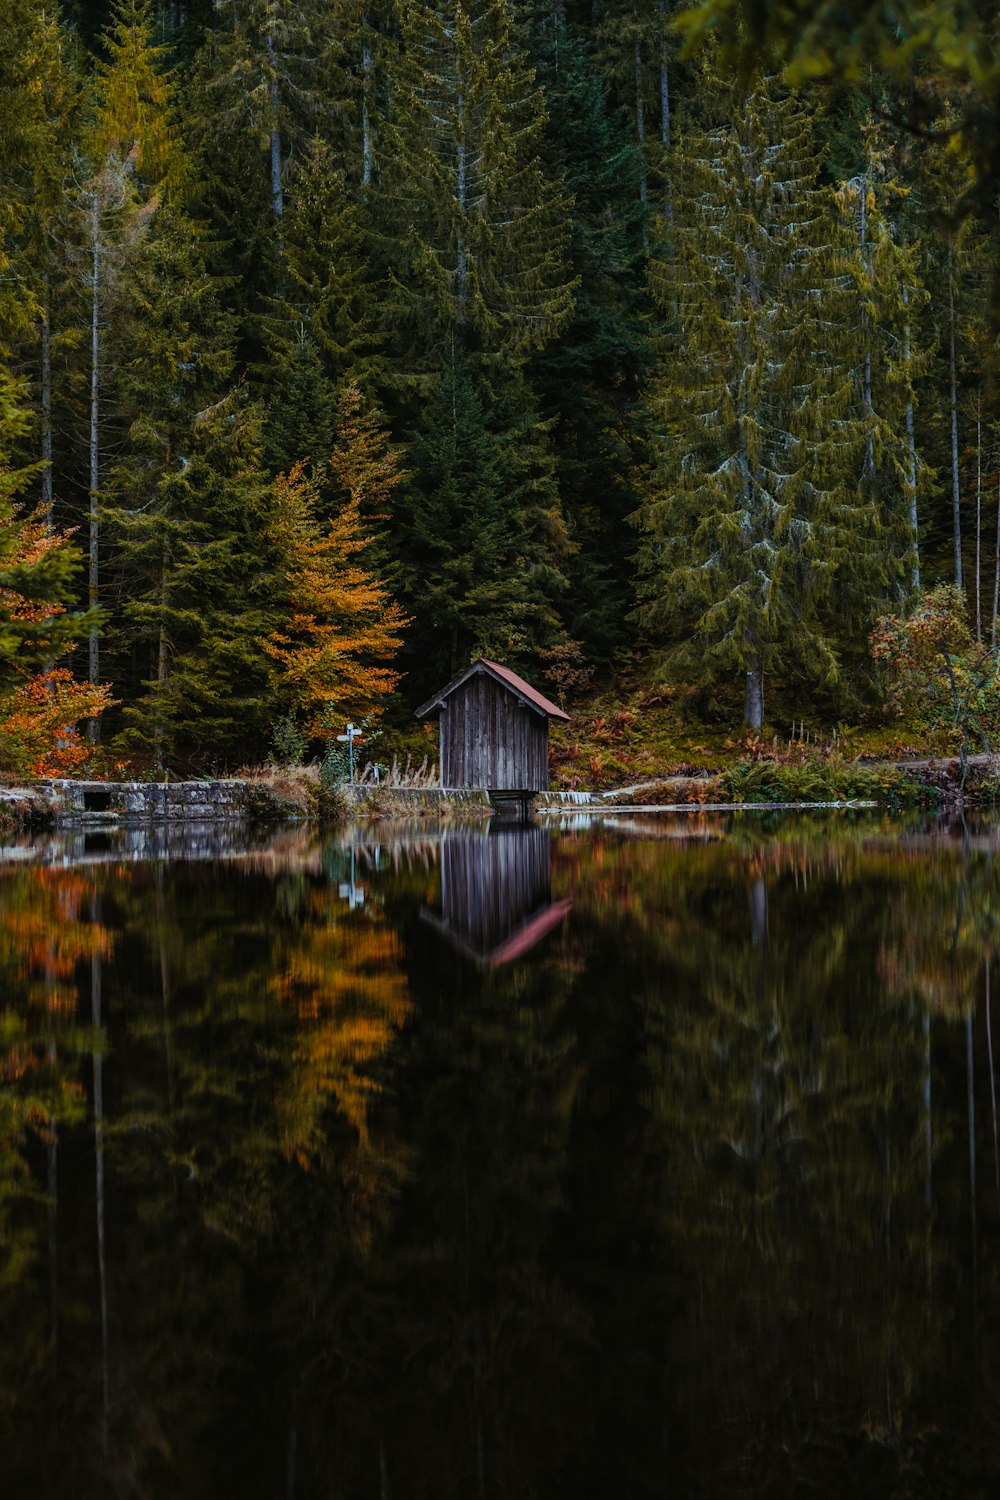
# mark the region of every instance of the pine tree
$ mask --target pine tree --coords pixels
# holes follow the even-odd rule
[[[869,429],[855,405],[850,352],[840,338],[846,318],[836,216],[829,195],[816,186],[818,168],[810,115],[799,100],[760,80],[750,91],[714,78],[707,81],[724,123],[688,133],[676,188],[672,262],[653,265],[652,290],[665,315],[676,298],[679,331],[665,344],[651,402],[655,447],[646,500],[641,509],[641,619],[672,628],[674,658],[711,675],[739,671],[745,683],[744,722],[754,731],[764,722],[764,676],[792,665],[826,682],[838,676],[838,641],[899,569],[886,548],[880,509],[858,484]]]
[[[123,271],[156,212],[162,185],[179,170],[180,158],[171,126],[172,89],[163,71],[164,51],[153,40],[154,20],[148,0],[114,0],[111,25],[102,37],[108,60],[98,65],[94,91],[94,117],[88,139],[93,172],[77,193],[82,232],[83,281],[89,308],[88,492],[88,604],[95,611],[101,601],[102,401],[106,384],[106,319]],[[88,642],[88,678],[96,686],[100,676],[99,636],[95,626]],[[90,729],[95,738],[99,725],[93,720]]]
[[[412,659],[411,677],[416,687],[450,674],[480,654],[527,664],[536,648],[554,646],[562,637],[555,604],[565,586],[564,565],[569,548],[555,484],[547,431],[521,378],[507,374],[487,382],[471,361],[454,360],[428,403],[410,450],[415,476],[402,503],[394,534],[399,539],[403,605],[419,625],[419,655]]]
[[[626,522],[636,503],[633,475],[641,456],[642,387],[649,361],[648,306],[642,288],[643,216],[635,191],[635,150],[620,119],[612,112],[605,85],[588,61],[582,43],[568,29],[561,5],[554,5],[536,23],[532,52],[544,88],[549,120],[541,147],[547,173],[564,179],[574,204],[568,262],[577,282],[573,314],[554,339],[529,364],[530,377],[543,414],[552,420],[552,447],[567,525],[577,548],[567,560],[566,627],[592,657],[605,660],[628,640],[635,532]]]
[[[45,98],[39,86],[38,58],[43,48],[44,19],[35,0],[6,0],[0,17],[3,27],[3,44],[0,48],[0,350],[7,344],[13,334],[23,330],[33,308],[23,294],[21,276],[15,273],[11,252],[23,230],[26,201],[30,198],[34,168],[45,138]]]
[[[184,534],[189,516],[173,512],[174,501],[188,492],[174,483],[198,445],[197,428],[202,415],[226,396],[233,378],[234,319],[222,309],[220,287],[206,269],[199,227],[183,210],[165,202],[149,234],[134,254],[121,288],[116,341],[118,356],[116,394],[125,436],[121,453],[109,469],[105,483],[104,510],[127,603],[114,624],[112,645],[117,673],[127,681],[129,697],[143,705],[141,682],[153,680],[158,685],[150,703],[150,737],[158,758],[164,731],[156,712],[172,668],[172,645],[163,601],[169,597],[178,555],[173,545],[178,528]]]
[[[455,338],[463,348],[520,359],[552,338],[572,310],[572,288],[565,268],[569,206],[561,184],[545,181],[538,155],[545,118],[542,96],[519,39],[508,0],[434,0],[431,5],[403,0],[400,13],[401,43],[390,81],[390,120],[386,127],[380,198],[386,249],[398,295],[391,314],[413,368],[436,367]]]
[[[318,465],[331,450],[337,387],[342,383],[362,381],[370,389],[379,368],[376,297],[367,263],[366,237],[343,175],[326,143],[316,137],[292,177],[283,235],[282,296],[274,299],[263,321],[268,351],[261,373],[261,390],[268,409],[265,437],[266,460],[275,473],[286,471],[305,456]]]
[[[128,612],[132,629],[156,644],[156,670],[146,683],[145,696],[126,710],[125,743],[147,748],[160,758],[200,765],[223,765],[263,742],[272,716],[269,663],[263,643],[277,627],[280,611],[277,555],[268,540],[273,510],[269,486],[260,466],[260,413],[233,394],[197,414],[192,425],[189,451],[178,454],[157,485],[159,514],[144,539],[149,572],[166,557],[160,590],[134,599]]]
[[[111,157],[122,163],[134,155],[134,174],[140,190],[154,191],[179,169],[180,161],[173,112],[173,89],[167,62],[167,48],[154,41],[156,23],[151,0],[113,0],[111,20],[102,37],[105,56],[97,61],[95,84],[98,109],[90,148],[96,160],[103,161]]]
[[[879,131],[869,116],[862,130],[863,170],[841,185],[837,197],[849,223],[849,247],[846,263],[854,286],[852,340],[855,346],[857,397],[866,435],[860,482],[881,508],[886,529],[896,528],[902,543],[905,530],[911,585],[919,586],[918,488],[929,488],[929,474],[915,439],[915,383],[926,364],[926,354],[920,346],[920,313],[928,298],[920,276],[921,245],[900,243],[899,211],[906,192],[892,170],[891,149],[882,142]]]
[[[288,0],[220,0],[217,8],[224,24],[210,44],[211,52],[206,79],[210,118],[215,120],[215,128],[252,137],[266,156],[271,214],[279,222],[285,213],[286,170],[291,151],[317,133],[328,132],[331,114],[346,101],[345,79],[339,71],[340,41],[338,30],[351,9],[340,5],[292,3]]]

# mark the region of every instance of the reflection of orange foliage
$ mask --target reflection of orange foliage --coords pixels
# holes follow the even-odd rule
[[[286,957],[274,985],[279,998],[293,1009],[298,1025],[293,1092],[284,1101],[286,1151],[306,1166],[316,1153],[322,1137],[321,1118],[323,1108],[330,1098],[364,1143],[368,1137],[367,1109],[379,1086],[368,1069],[386,1053],[412,1010],[402,969],[402,951],[398,939],[381,916],[361,912],[330,917],[324,909],[322,895],[317,895],[314,909],[317,920],[306,927],[299,943]]]
[[[111,704],[110,688],[77,682],[67,668],[57,668],[30,678],[21,683],[0,702],[0,736],[5,742],[4,755],[13,767],[32,776],[45,777],[68,775],[84,763],[90,748],[82,742],[76,725],[80,720],[98,716]]]
[[[103,925],[81,917],[81,908],[92,887],[79,872],[38,867],[18,872],[18,877],[7,882],[0,920],[0,961],[7,976],[28,984],[27,999],[51,1012],[74,1013],[78,994],[72,978],[78,965],[95,957],[108,958],[112,950],[112,937]]]

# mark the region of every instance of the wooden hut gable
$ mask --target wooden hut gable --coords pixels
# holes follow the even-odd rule
[[[482,658],[463,671],[415,712],[421,718],[437,711],[440,717],[441,786],[452,788],[481,787],[491,791],[537,792],[548,788],[548,719],[568,720],[569,716],[509,668]]]

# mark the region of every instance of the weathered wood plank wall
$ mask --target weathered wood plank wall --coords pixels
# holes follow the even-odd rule
[[[532,710],[522,706],[516,696],[485,673],[476,673],[451,694],[441,713],[441,753],[442,785],[448,788],[483,787],[489,790],[543,791],[548,789],[548,719]]]

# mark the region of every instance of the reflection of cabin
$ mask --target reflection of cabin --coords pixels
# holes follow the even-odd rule
[[[441,786],[446,789],[483,788],[489,791],[531,793],[548,789],[548,723],[551,718],[568,721],[569,716],[509,669],[483,658],[462,672],[416,711],[418,719],[436,712],[439,717]]]
[[[549,833],[540,827],[499,826],[488,833],[445,838],[441,853],[441,914],[424,909],[421,916],[456,948],[477,963],[495,967],[523,956],[563,919],[573,903],[568,900],[551,902]]]

